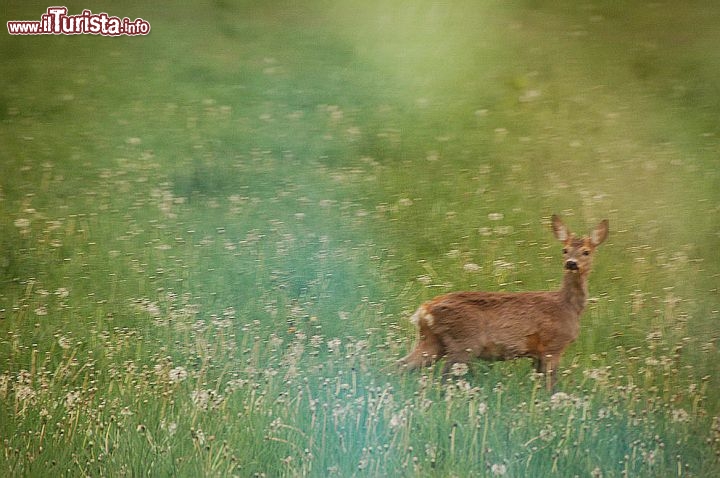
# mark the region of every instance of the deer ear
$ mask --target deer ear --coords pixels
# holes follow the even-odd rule
[[[606,240],[609,230],[609,223],[607,219],[604,219],[595,229],[591,235],[591,241],[594,246],[598,246],[599,245]]]
[[[557,215],[552,215],[552,228],[554,235],[558,241],[564,242],[568,239],[570,234],[567,228],[562,221]]]

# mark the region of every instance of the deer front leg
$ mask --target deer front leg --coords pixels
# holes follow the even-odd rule
[[[549,392],[553,391],[557,383],[557,370],[560,362],[561,354],[546,354],[540,357],[534,357],[534,363],[536,372],[544,375],[546,384],[546,388]]]

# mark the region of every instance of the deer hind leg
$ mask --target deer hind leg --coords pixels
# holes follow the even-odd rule
[[[444,355],[444,348],[438,336],[433,333],[429,329],[425,324],[420,324],[420,328],[419,339],[413,350],[407,355],[396,363],[407,370],[412,370],[420,367],[432,365],[438,358]]]

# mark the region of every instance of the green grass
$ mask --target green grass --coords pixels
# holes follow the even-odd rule
[[[144,38],[0,36],[0,475],[16,476],[715,476],[720,472],[719,273],[718,54],[720,8],[709,2],[455,2],[450,6],[427,2],[261,2],[229,0],[173,7],[137,2],[72,2],[71,14],[86,9],[150,21],[153,32]],[[610,239],[598,251],[580,337],[564,356],[558,393],[548,394],[527,361],[471,364],[468,373],[443,384],[434,368],[415,374],[396,373],[391,364],[411,347],[415,334],[406,318],[421,301],[451,289],[530,290],[558,287],[560,252],[548,228],[551,213],[560,213],[575,232],[586,233],[602,218],[610,218]],[[5,20],[39,19],[43,9],[15,2],[2,8]]]

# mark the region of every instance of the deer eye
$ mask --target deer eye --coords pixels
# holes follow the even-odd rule
[[[590,251],[588,250],[584,250],[583,253],[584,256],[586,256],[590,255]]]
[[[568,253],[568,249],[567,248],[563,248],[563,254],[567,254]]]

